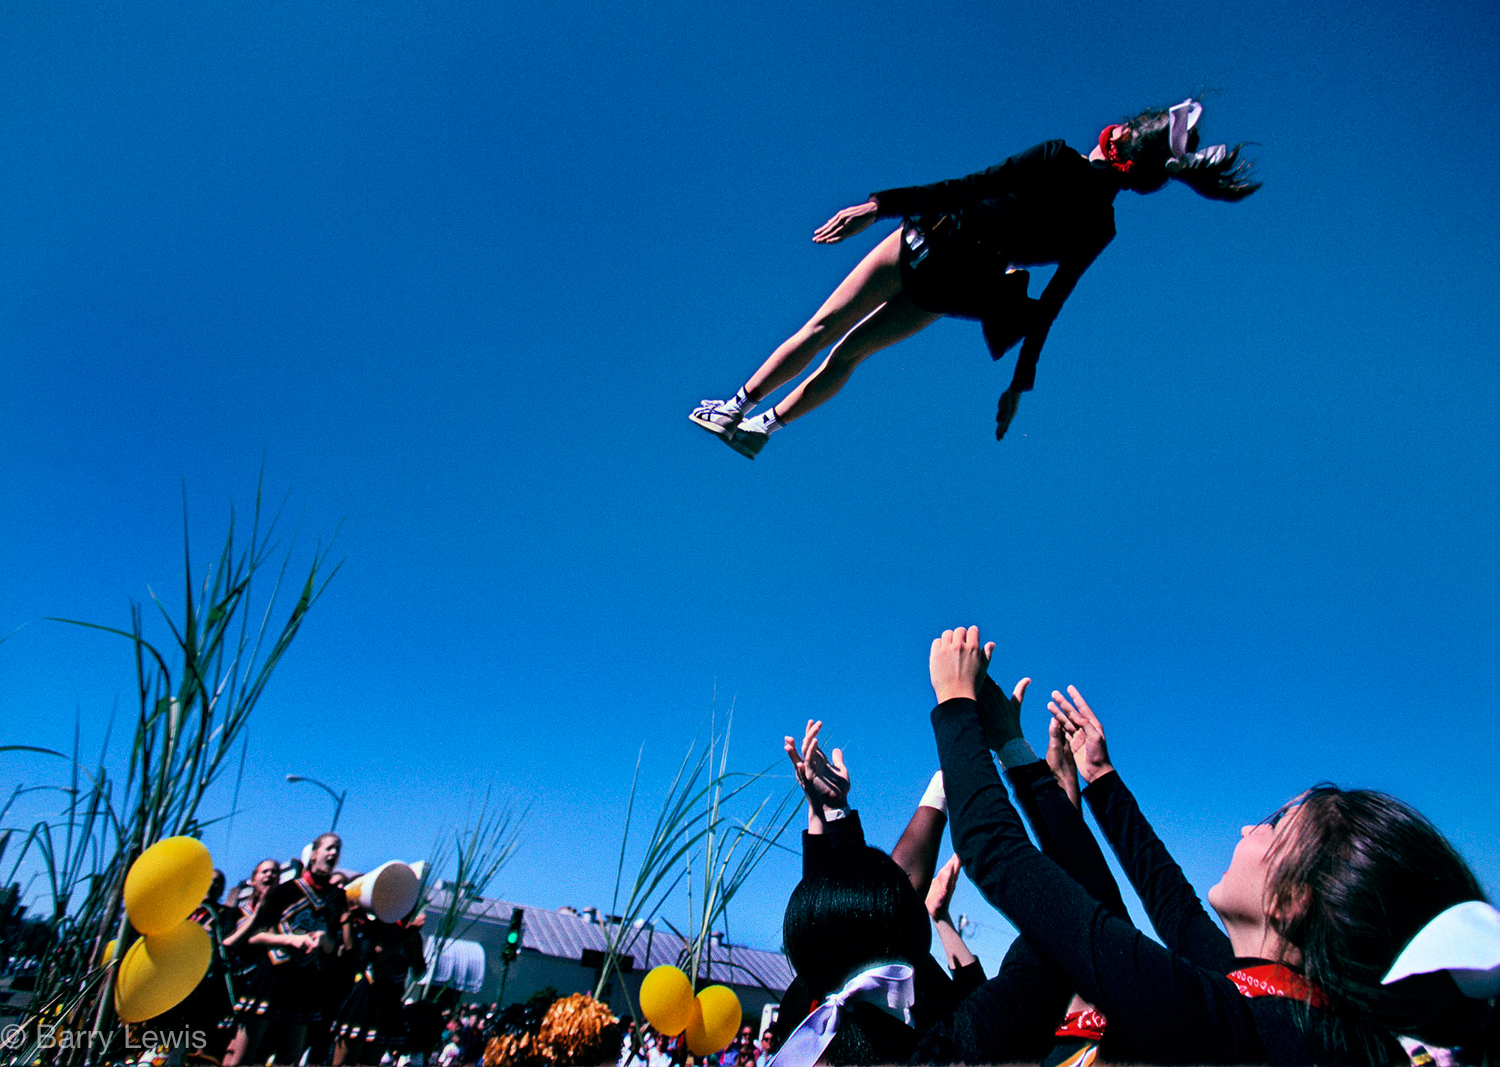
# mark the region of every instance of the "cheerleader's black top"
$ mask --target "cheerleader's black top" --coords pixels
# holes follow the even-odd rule
[[[979,173],[935,184],[888,189],[871,195],[880,217],[907,217],[911,228],[929,236],[925,280],[916,275],[909,241],[903,240],[902,281],[916,305],[930,311],[983,321],[987,345],[996,360],[1017,341],[1022,342],[1010,389],[1015,393],[1033,388],[1037,362],[1053,321],[1081,275],[1115,235],[1113,199],[1121,187],[1120,177],[1108,164],[1091,162],[1059,139],[1042,143]],[[1005,284],[1005,268],[1056,263],[1058,269],[1037,301]]]
[[[1226,975],[1227,970],[1263,961],[1236,960],[1226,936],[1210,921],[1197,897],[1116,776],[1106,774],[1084,790],[1167,947],[1153,941],[1092,897],[1073,877],[1031,844],[991,760],[975,701],[957,698],[941,704],[931,713],[948,801],[954,846],[972,883],[1013,923],[1036,952],[1109,1021],[1100,1054],[1108,1060],[1171,1064],[1368,1064],[1369,1054],[1349,1047],[1338,1021],[1324,1012],[1284,997],[1245,997]],[[1006,1032],[1005,1018],[986,1023],[984,989],[964,1003],[973,1022],[990,1034]],[[1390,1063],[1401,1053],[1391,1041]],[[1007,1004],[994,1003],[996,1013],[1008,1012]]]
[[[990,168],[962,178],[925,185],[890,189],[872,194],[880,217],[916,217],[941,214],[960,215],[964,234],[1005,258],[1012,267],[1059,263],[1073,258],[1093,259],[1115,236],[1113,200],[1121,185],[1110,165],[1093,163],[1058,139],[1034,146]]]

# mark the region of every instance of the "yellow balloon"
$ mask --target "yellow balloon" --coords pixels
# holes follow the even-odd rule
[[[640,1010],[647,1020],[658,1032],[669,1036],[679,1034],[688,1026],[695,1004],[691,982],[682,970],[674,966],[662,965],[651,970],[642,981],[639,993]]]
[[[200,841],[189,837],[180,836],[165,839],[147,848],[130,867],[124,886],[124,903],[132,925],[143,935],[161,934],[175,929],[203,900],[213,882],[213,865],[210,853]]]
[[[144,936],[129,948],[121,961],[116,978],[115,999],[117,1013],[123,1022],[140,1022],[157,1016],[176,1006],[194,990],[207,972],[212,957],[212,942],[206,931],[195,923],[183,920],[177,927],[164,933]]]
[[[117,939],[112,939],[107,942],[102,951],[100,965],[106,965],[112,961],[115,957],[117,946]]]
[[[742,1008],[732,988],[722,985],[713,985],[702,990],[695,999],[695,1008],[686,1029],[686,1037],[689,1050],[696,1056],[707,1056],[728,1046],[740,1029],[742,1018]]]

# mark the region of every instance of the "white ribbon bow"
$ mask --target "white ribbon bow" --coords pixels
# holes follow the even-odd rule
[[[1188,136],[1201,116],[1203,106],[1190,97],[1169,109],[1169,137],[1170,155],[1174,158],[1181,157],[1187,154]]]
[[[1171,156],[1166,165],[1168,173],[1178,173],[1190,166],[1206,163],[1213,164],[1220,162],[1228,152],[1225,144],[1214,145],[1191,153],[1187,150],[1189,133],[1196,125],[1203,111],[1202,105],[1190,97],[1169,109],[1169,151]]]
[[[837,992],[827,997],[790,1035],[767,1067],[813,1067],[837,1034],[841,1020],[843,1007],[853,999],[869,1002],[910,1024],[910,1008],[914,1001],[913,969],[905,964],[888,964],[865,970],[855,975]]]
[[[1402,951],[1381,984],[1390,984],[1412,975],[1447,970],[1463,993],[1478,1000],[1500,996],[1500,912],[1484,901],[1468,901],[1454,906],[1441,913],[1420,930]]]

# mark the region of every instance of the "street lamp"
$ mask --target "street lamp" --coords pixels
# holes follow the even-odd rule
[[[285,780],[289,783],[306,782],[318,786],[330,795],[336,802],[335,812],[329,832],[335,831],[347,791],[337,791],[325,783],[310,777],[288,773]]]

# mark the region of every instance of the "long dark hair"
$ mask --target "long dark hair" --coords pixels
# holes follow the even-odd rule
[[[891,962],[914,964],[930,951],[931,933],[928,915],[905,872],[884,851],[866,846],[839,858],[836,869],[803,879],[794,890],[783,918],[784,951],[809,999],[819,1000],[838,990],[849,977],[868,967]],[[904,1061],[914,1047],[915,1033],[872,1005],[851,1004],[838,1034],[823,1056],[829,1064],[872,1064]]]
[[[1282,937],[1300,952],[1303,974],[1327,995],[1351,1042],[1362,1042],[1373,1063],[1386,1057],[1377,1050],[1390,1047],[1388,1033],[1410,1034],[1440,1046],[1464,1045],[1476,1037],[1485,1006],[1464,997],[1445,973],[1415,976],[1385,987],[1380,981],[1406,943],[1432,918],[1458,902],[1485,899],[1479,881],[1458,853],[1425,817],[1397,799],[1371,790],[1346,790],[1324,782],[1301,797],[1295,833],[1282,837],[1269,859],[1272,865],[1266,907]]]
[[[1180,161],[1172,160],[1169,139],[1170,121],[1168,108],[1151,108],[1122,123],[1127,133],[1118,143],[1117,153],[1120,161],[1131,165],[1129,171],[1120,175],[1125,187],[1141,193],[1149,193],[1159,189],[1170,179],[1178,180],[1206,198],[1227,201],[1240,201],[1260,188],[1262,183],[1252,179],[1253,162],[1240,156],[1245,143],[1236,144],[1217,159],[1189,159]],[[1187,151],[1194,154],[1199,148],[1199,135],[1196,126],[1188,134]]]

